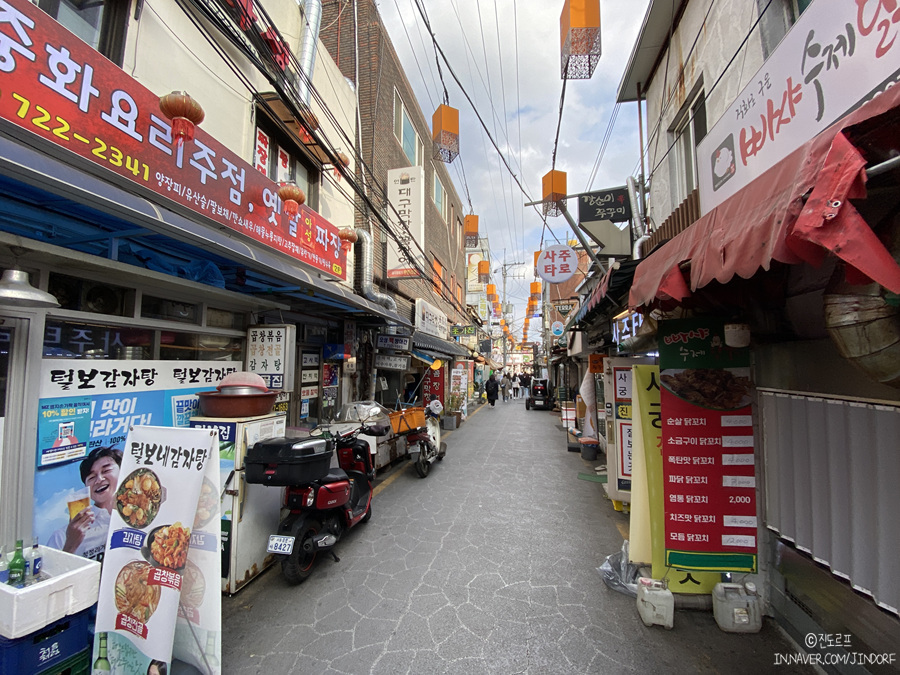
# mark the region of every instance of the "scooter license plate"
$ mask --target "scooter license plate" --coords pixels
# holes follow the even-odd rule
[[[292,553],[294,542],[294,536],[270,535],[268,541],[267,552],[272,553],[288,555]]]

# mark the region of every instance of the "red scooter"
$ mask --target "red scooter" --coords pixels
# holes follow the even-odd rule
[[[255,443],[245,457],[246,482],[286,488],[284,506],[288,513],[281,521],[277,534],[270,535],[267,550],[280,556],[283,575],[291,584],[300,584],[311,574],[319,552],[327,552],[339,563],[333,548],[346,530],[371,518],[372,485],[375,475],[369,444],[358,435],[383,436],[391,432],[390,421],[385,418],[375,423],[364,424],[351,431],[301,439],[280,437],[265,440]],[[331,468],[331,459],[337,449],[339,468]]]

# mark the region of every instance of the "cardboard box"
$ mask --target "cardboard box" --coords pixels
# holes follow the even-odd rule
[[[99,597],[100,563],[41,545],[40,549],[43,560],[43,570],[50,578],[22,589],[0,584],[0,635],[12,639],[30,634],[64,617],[81,611],[96,603]]]

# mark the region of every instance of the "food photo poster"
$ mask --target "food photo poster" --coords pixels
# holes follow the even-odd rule
[[[218,640],[213,629],[219,625],[219,615],[203,608],[207,588],[218,596],[218,574],[216,569],[203,569],[206,563],[215,568],[218,558],[217,521],[218,508],[210,494],[217,496],[211,478],[218,469],[218,435],[214,430],[145,426],[134,426],[125,440],[115,495],[115,507],[111,514],[101,577],[92,662],[105,659],[112,673],[146,673],[151,666],[171,663],[179,614],[183,616],[201,655],[201,671],[218,672]],[[202,652],[214,651],[204,660]],[[209,533],[202,529],[212,522]],[[202,499],[206,485],[207,500]]]

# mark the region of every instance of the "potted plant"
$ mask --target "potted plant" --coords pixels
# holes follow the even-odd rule
[[[450,417],[454,418],[453,428],[457,428],[461,425],[462,417],[461,409],[462,407],[462,395],[458,392],[452,392],[449,396],[447,402],[447,406],[445,418]]]

